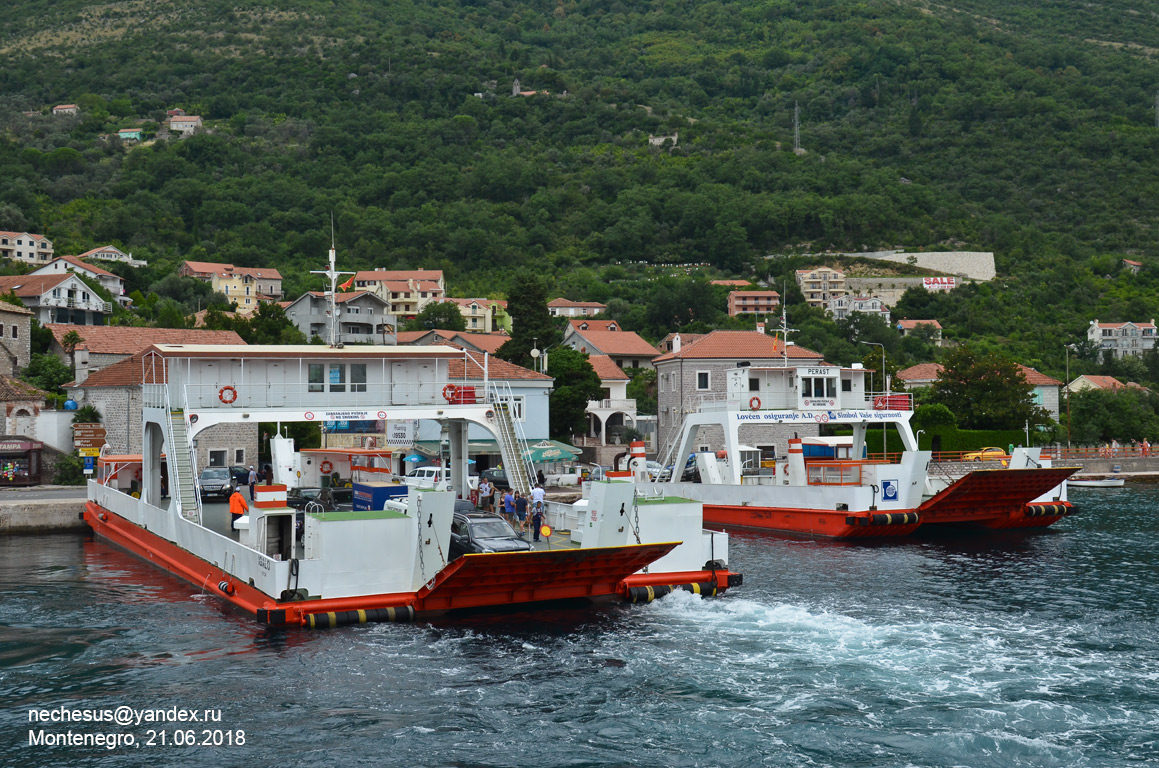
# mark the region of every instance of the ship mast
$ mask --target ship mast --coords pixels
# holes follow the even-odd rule
[[[343,346],[337,341],[337,325],[339,314],[336,299],[337,281],[340,276],[354,275],[354,272],[342,272],[336,271],[336,255],[334,225],[332,215],[332,243],[329,251],[328,268],[324,270],[311,270],[311,274],[323,275],[329,279],[329,288],[325,295],[328,299],[330,307],[329,344],[332,348]]]
[[[786,287],[783,283],[782,294],[781,311],[781,324],[779,328],[774,329],[774,334],[780,333],[782,342],[782,367],[788,368],[787,356],[788,334],[791,332],[797,332],[798,329],[789,328],[787,324],[787,317],[786,308],[784,300]]]

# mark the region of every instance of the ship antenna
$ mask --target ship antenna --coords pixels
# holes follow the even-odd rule
[[[781,314],[781,325],[777,332],[781,333],[782,341],[782,366],[788,368],[787,357],[787,347],[788,341],[787,337],[790,332],[797,332],[797,329],[788,328],[787,321],[786,302],[783,300],[786,298],[787,284],[783,279],[782,291]]]
[[[320,274],[329,279],[329,289],[326,293],[330,305],[329,344],[332,348],[341,347],[337,334],[338,311],[336,297],[337,281],[340,276],[355,275],[351,272],[340,272],[336,270],[336,241],[333,211],[331,217],[332,241],[328,256],[328,268],[324,270],[311,270],[311,274]]]

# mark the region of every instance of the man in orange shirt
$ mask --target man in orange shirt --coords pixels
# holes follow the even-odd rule
[[[229,505],[231,517],[231,530],[237,531],[236,524],[239,518],[249,511],[248,505],[238,487],[234,484],[232,493],[229,500]]]

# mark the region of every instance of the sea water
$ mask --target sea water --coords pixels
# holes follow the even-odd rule
[[[316,632],[267,630],[210,595],[102,542],[79,534],[0,539],[0,762],[19,766],[265,765],[484,766],[996,766],[1123,766],[1159,763],[1159,489],[1143,486],[1074,492],[1081,513],[1038,533],[942,536],[868,545],[738,533],[731,539],[732,568],[745,574],[745,585],[715,600],[680,592],[650,605],[567,605],[539,611],[503,611],[404,625],[375,625]],[[139,713],[209,712],[209,722],[117,724],[30,722],[32,712],[110,711],[119,706]],[[134,745],[47,743],[66,732],[133,735]]]

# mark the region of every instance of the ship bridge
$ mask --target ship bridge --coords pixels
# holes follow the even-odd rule
[[[143,500],[159,507],[162,445],[173,446],[174,461],[168,462],[174,501],[186,519],[200,519],[200,501],[195,485],[198,470],[192,445],[198,434],[209,427],[226,423],[347,421],[352,420],[437,420],[446,426],[450,452],[451,485],[459,495],[467,495],[468,427],[474,423],[494,435],[513,486],[529,493],[534,474],[522,428],[511,412],[515,398],[507,383],[490,378],[490,356],[449,347],[318,346],[204,345],[155,344],[143,357]]]

